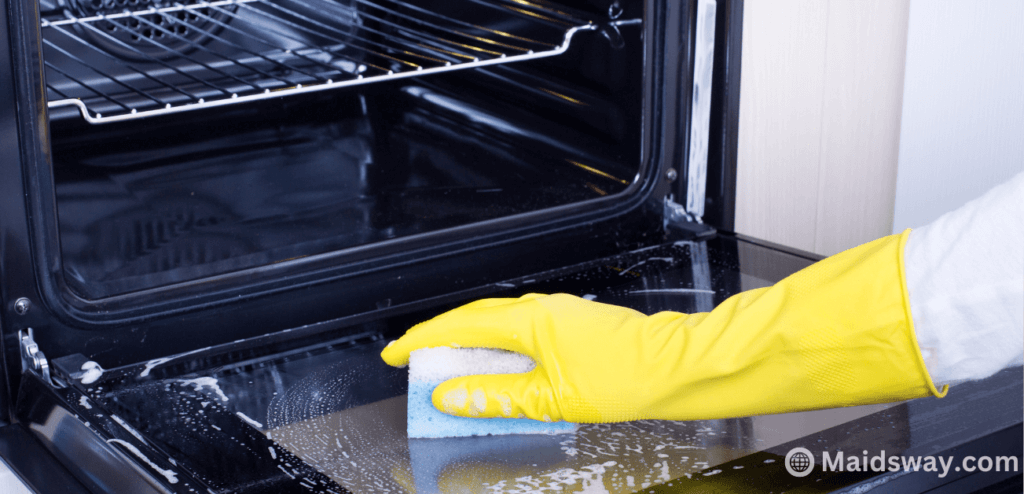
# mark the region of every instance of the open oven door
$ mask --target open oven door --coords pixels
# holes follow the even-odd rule
[[[78,354],[50,361],[50,383],[34,372],[24,375],[18,413],[23,422],[8,427],[4,455],[41,487],[59,480],[96,492],[680,492],[787,490],[827,491],[884,483],[886,492],[920,492],[940,487],[959,491],[1018,481],[1018,473],[955,472],[942,478],[931,472],[821,472],[797,479],[786,472],[783,459],[794,446],[859,456],[864,449],[889,455],[1015,456],[1021,449],[1021,368],[1007,370],[983,381],[960,385],[946,398],[769,416],[686,422],[651,421],[582,425],[572,434],[410,440],[406,435],[407,371],[384,365],[378,353],[413,324],[476,298],[564,292],[649,313],[665,310],[706,312],[735,292],[766,286],[815,261],[813,256],[740,236],[721,233],[709,238],[675,240],[589,262],[521,277],[382,312],[374,317],[358,317],[256,339],[213,347],[102,371]],[[40,451],[39,442],[75,474],[42,476],[10,441],[20,441]]]

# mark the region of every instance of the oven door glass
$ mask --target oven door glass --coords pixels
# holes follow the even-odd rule
[[[247,349],[241,344],[198,351],[107,371],[87,385],[81,374],[66,391],[74,412],[109,443],[131,456],[147,459],[159,477],[175,479],[166,485],[175,492],[443,492],[637,492],[651,487],[702,488],[758,487],[760,481],[798,488],[836,488],[869,478],[871,473],[795,479],[782,471],[780,445],[838,426],[851,429],[832,439],[868,441],[892,453],[909,448],[911,423],[905,405],[881,405],[762,417],[686,422],[652,421],[582,425],[572,434],[410,439],[406,436],[407,370],[388,367],[379,358],[380,349],[410,326],[449,307],[443,307],[369,322],[325,342],[322,336],[259,349]],[[688,312],[707,311],[737,291],[765,286],[812,262],[807,259],[721,236],[708,242],[675,242],[574,267],[493,285],[473,297],[565,292],[650,313],[663,310]]]

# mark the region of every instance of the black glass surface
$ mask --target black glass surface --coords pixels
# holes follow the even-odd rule
[[[172,488],[182,492],[389,492],[631,492],[653,488],[741,486],[755,493],[772,487],[758,484],[774,479],[784,485],[821,491],[841,487],[870,477],[862,474],[816,477],[803,481],[780,474],[780,445],[858,420],[840,439],[869,441],[895,452],[912,447],[911,418],[905,405],[860,407],[761,417],[685,422],[651,421],[580,426],[575,433],[556,436],[499,436],[441,439],[409,439],[405,433],[407,371],[388,367],[378,357],[383,345],[413,324],[445,310],[445,306],[351,327],[347,334],[333,333],[255,348],[241,344],[192,352],[104,372],[97,381],[85,384],[83,372],[73,374],[68,396],[82,420],[123,449],[126,442],[175,479]],[[739,290],[766,286],[811,260],[723,237],[707,242],[675,242],[573,267],[491,285],[490,296],[516,296],[531,292],[565,292],[650,313],[662,310],[689,312],[707,310]]]

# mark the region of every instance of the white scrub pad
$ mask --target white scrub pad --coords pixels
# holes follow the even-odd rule
[[[501,418],[472,418],[456,417],[442,413],[433,406],[431,396],[435,387],[442,382],[454,377],[479,374],[503,374],[528,372],[533,369],[534,363],[529,357],[506,351],[486,349],[457,349],[441,347],[421,349],[411,352],[409,370],[408,421],[408,438],[431,438],[477,436],[511,434],[557,434],[574,432],[576,424],[564,422],[544,422],[527,419]]]

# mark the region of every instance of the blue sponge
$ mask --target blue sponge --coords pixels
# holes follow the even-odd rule
[[[407,429],[409,438],[432,438],[519,434],[553,434],[570,433],[576,431],[576,424],[565,422],[545,422],[526,419],[502,418],[473,418],[455,417],[438,411],[432,404],[431,395],[437,385],[450,378],[475,374],[504,374],[529,372],[534,366],[532,359],[523,355],[499,350],[481,349],[457,349],[441,347],[416,350],[411,354],[409,370],[408,419]]]

